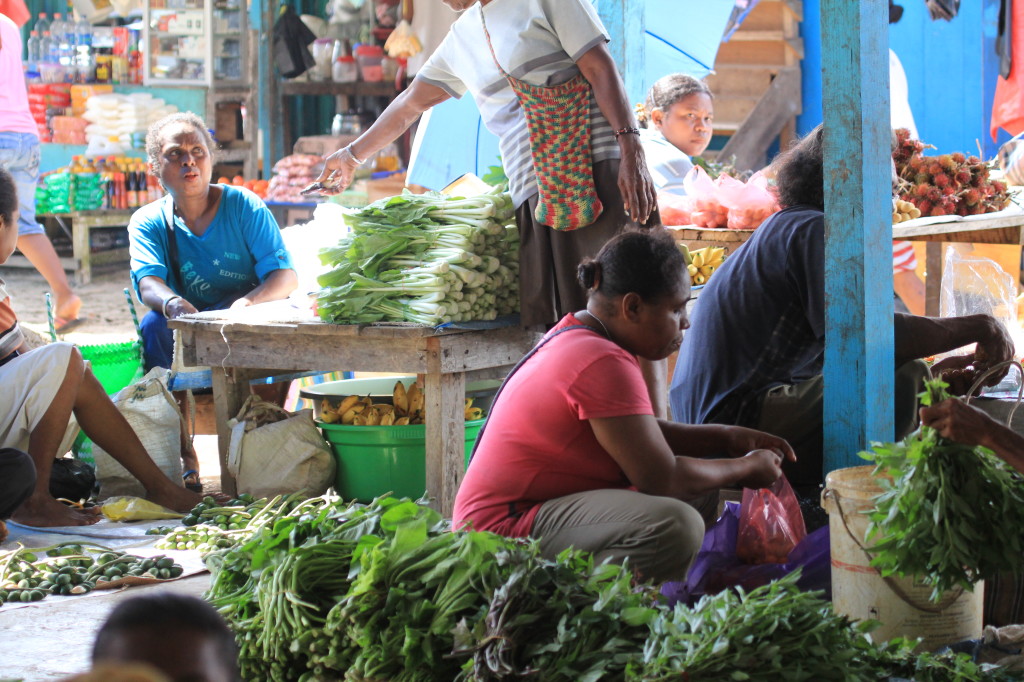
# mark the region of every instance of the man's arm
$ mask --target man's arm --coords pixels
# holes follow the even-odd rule
[[[897,313],[894,320],[895,361],[898,366],[908,361],[954,350],[974,343],[978,343],[974,356],[974,367],[981,371],[1014,357],[1014,344],[1005,327],[996,319],[988,315],[976,315],[948,318],[929,318]],[[1006,371],[994,375],[986,384],[998,383]]]

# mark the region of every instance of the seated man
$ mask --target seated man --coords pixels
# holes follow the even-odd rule
[[[782,210],[770,217],[738,251],[727,259],[702,292],[680,351],[670,389],[670,406],[674,421],[690,424],[720,423],[750,427],[786,438],[796,452],[797,462],[784,462],[783,469],[800,496],[815,498],[822,476],[822,371],[825,345],[823,132],[821,125],[773,163]],[[894,314],[896,439],[902,438],[917,426],[917,395],[926,367],[918,359],[977,343],[972,359],[978,371],[1011,358],[1014,346],[1005,328],[987,314],[943,319]],[[1005,371],[988,379],[996,384]]]
[[[165,476],[150,457],[135,432],[111,401],[75,346],[68,343],[54,343],[32,350],[28,350],[4,284],[0,279],[0,384],[5,388],[0,393],[0,447],[27,451],[35,467],[36,477],[32,491],[13,511],[11,518],[19,523],[32,526],[88,525],[99,520],[99,509],[75,510],[56,501],[49,493],[50,474],[54,460],[63,453],[58,451],[73,412],[86,435],[108,452],[142,483],[150,500],[178,511],[186,511],[200,501],[201,496],[177,486]],[[0,167],[0,263],[6,262],[14,250],[17,239],[18,193],[10,174]]]

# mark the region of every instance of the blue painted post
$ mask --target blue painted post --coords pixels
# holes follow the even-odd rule
[[[824,471],[863,463],[856,454],[873,440],[892,440],[894,432],[893,411],[894,356],[893,331],[893,283],[891,265],[891,165],[889,114],[887,1],[883,0],[821,0],[823,94],[825,135],[825,268],[826,336],[824,382]]]
[[[644,3],[633,0],[597,0],[598,13],[610,37],[608,48],[624,82],[628,98],[631,103],[643,102],[646,95],[644,89],[645,63],[645,30]]]

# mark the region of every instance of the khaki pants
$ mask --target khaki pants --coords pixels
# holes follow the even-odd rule
[[[655,581],[683,580],[703,541],[705,526],[700,514],[694,507],[677,499],[650,495],[624,489],[603,489],[570,495],[543,503],[534,521],[531,536],[539,539],[542,555],[551,560],[568,547],[593,553],[596,565],[605,561],[621,564],[628,560],[628,564],[642,579]]]
[[[823,480],[823,376],[818,376],[802,383],[778,386],[768,391],[761,402],[760,414],[754,423],[744,425],[785,438],[793,448],[798,458],[797,463],[785,462],[783,468],[788,479],[795,488],[817,487]],[[902,440],[914,430],[918,423],[918,404],[917,395],[921,390],[928,371],[926,362],[915,360],[904,364],[895,371],[894,419],[896,440]],[[853,443],[852,447],[861,447]]]

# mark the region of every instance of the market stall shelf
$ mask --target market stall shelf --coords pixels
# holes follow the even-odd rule
[[[974,243],[1024,245],[1024,211],[1013,203],[1009,208],[994,213],[963,217],[950,216],[931,218],[921,218],[893,225],[893,239],[926,242],[926,289],[925,312],[927,316],[938,316],[943,264],[943,243]]]
[[[731,254],[753,235],[755,229],[740,229],[706,228],[689,225],[683,226],[666,226],[668,230],[672,233],[676,241],[686,244],[691,251],[710,246],[727,248],[726,255]]]
[[[249,391],[248,380],[296,370],[345,370],[423,375],[427,419],[425,439],[426,467],[426,487],[436,509],[449,516],[464,472],[464,402],[466,381],[501,378],[533,345],[538,335],[513,326],[482,329],[449,328],[441,329],[414,326],[337,325],[320,322],[310,312],[276,306],[272,308],[260,306],[186,316],[170,321],[169,326],[181,333],[186,364],[213,367],[213,389],[224,493],[235,494],[237,486],[226,465],[229,436],[227,421],[236,415]]]

